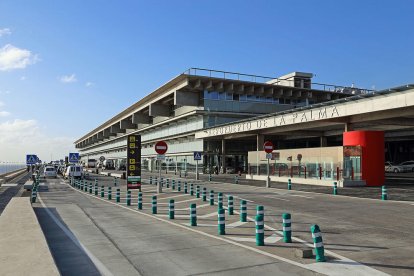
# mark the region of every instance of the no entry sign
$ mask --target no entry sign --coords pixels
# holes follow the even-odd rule
[[[165,141],[160,141],[155,144],[155,150],[158,154],[162,155],[166,153],[168,148],[168,147]]]
[[[267,153],[272,153],[273,149],[274,151],[274,146],[272,142],[270,141],[266,141],[264,144],[264,151]]]

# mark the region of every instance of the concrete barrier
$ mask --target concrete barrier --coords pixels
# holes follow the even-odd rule
[[[4,174],[0,175],[0,186],[5,183],[6,183],[12,179],[26,172],[28,170],[24,169],[20,169],[18,170]]]
[[[0,217],[0,275],[60,275],[55,264],[44,236],[36,216],[27,197],[12,198]]]

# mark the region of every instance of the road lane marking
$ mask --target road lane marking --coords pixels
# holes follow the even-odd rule
[[[103,263],[84,246],[68,228],[64,226],[46,206],[39,195],[38,194],[38,199],[42,206],[49,216],[56,224],[66,235],[79,249],[85,252],[96,267],[103,275],[113,276],[113,275]]]
[[[226,225],[226,228],[235,228],[237,227],[245,224],[249,222],[245,222],[237,221],[235,222],[234,222],[230,224]]]
[[[211,213],[203,215],[198,215],[199,218],[207,218],[215,216],[219,215],[218,214],[217,212],[212,212],[214,213]]]
[[[254,203],[254,201],[242,198],[237,196],[234,196],[232,197],[240,200],[245,200],[247,202]]]
[[[290,194],[290,196],[297,197],[301,197],[311,199],[313,199],[313,197],[305,196],[304,195]]]
[[[277,197],[273,196],[263,196],[266,198],[275,199],[285,201],[290,201],[290,200]]]
[[[18,184],[13,183],[9,183],[7,184],[2,184],[1,187],[14,187],[18,185]]]
[[[207,207],[211,205],[208,203],[206,204],[200,205],[196,207],[197,209]],[[190,207],[186,207],[188,208],[175,208],[176,211],[179,211],[190,210]]]

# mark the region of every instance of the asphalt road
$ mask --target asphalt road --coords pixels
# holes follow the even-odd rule
[[[248,216],[254,218],[256,204],[265,205],[266,247],[256,247],[254,241],[254,223],[238,224],[238,215],[226,217],[226,236],[218,236],[216,206],[211,206],[193,196],[165,188],[163,194],[158,196],[159,213],[152,216],[150,206],[151,196],[157,193],[155,186],[143,185],[144,210],[137,212],[137,191],[132,192],[133,206],[125,206],[125,181],[121,180],[116,188],[111,177],[91,175],[91,179],[97,179],[99,186],[113,186],[113,197],[111,201],[74,189],[61,180],[50,180],[40,189],[40,197],[45,205],[36,204],[35,209],[57,264],[62,274],[69,275],[86,271],[91,275],[108,271],[115,275],[187,275],[208,274],[231,275],[237,274],[248,275],[254,274],[273,275],[285,274],[378,275],[385,273],[396,275],[413,275],[414,267],[412,260],[414,253],[413,247],[414,203],[386,201],[311,193],[247,185],[239,185],[201,181],[192,183],[235,197],[234,206],[238,211],[240,198],[248,200]],[[321,226],[328,263],[317,263],[312,259],[302,259],[294,256],[294,249],[307,248],[312,244],[309,228],[313,223]],[[294,242],[290,245],[280,241],[281,215],[284,211],[291,213]],[[189,203],[197,203],[198,227],[188,227]],[[167,217],[167,203],[172,197],[176,200],[176,220],[170,221]],[[123,204],[115,204],[115,190],[119,186],[122,192],[121,196]],[[149,175],[144,173],[143,178],[148,179]]]

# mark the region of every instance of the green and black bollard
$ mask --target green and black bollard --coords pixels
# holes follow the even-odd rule
[[[93,185],[92,187],[92,181],[89,185],[89,194],[92,194],[92,189]]]
[[[210,172],[208,180],[210,183],[212,180],[212,176]]]
[[[288,179],[288,190],[291,190],[292,186],[291,181],[291,179]]]
[[[131,191],[129,190],[127,190],[126,200],[127,206],[130,206],[131,204]]]
[[[386,186],[384,186],[386,185],[382,186],[382,200],[387,200],[388,199],[387,190]]]
[[[175,203],[174,199],[170,199],[169,204],[169,219],[174,219],[175,217]]]
[[[172,190],[175,190],[175,181],[173,178],[172,183]]]
[[[120,190],[118,187],[116,190],[116,203],[120,203]]]
[[[283,235],[283,239],[285,243],[290,243],[292,242],[291,235],[292,232],[291,227],[291,214],[289,213],[283,213],[282,217]]]
[[[108,200],[112,200],[112,189],[113,188],[109,187],[108,188],[107,196]]]
[[[155,195],[153,196],[152,197],[152,214],[157,214],[157,196]]]
[[[218,211],[218,234],[221,235],[225,235],[225,210],[223,208],[219,208]]]
[[[207,194],[206,196],[207,192],[207,188],[205,187],[203,187],[202,196],[202,201],[207,201]]]
[[[169,188],[170,186],[170,182],[168,178],[166,180],[166,188]]]
[[[197,222],[196,209],[196,204],[194,203],[193,202],[190,206],[190,225],[193,226],[197,226]]]
[[[149,179],[149,184],[152,185],[152,176],[150,176]]]
[[[217,199],[218,197],[217,203],[218,201],[218,209],[223,209],[223,193],[219,192],[218,195]]]
[[[317,262],[325,262],[326,260],[324,254],[324,247],[321,233],[320,229],[318,225],[312,225],[311,227],[311,231],[314,244],[315,253]]]
[[[190,184],[190,195],[193,196],[194,194],[194,186],[191,182]]]
[[[184,193],[187,194],[188,193],[188,189],[187,182],[184,182]]]
[[[234,213],[233,200],[233,196],[228,196],[228,213],[229,215],[233,215]]]
[[[142,210],[143,203],[142,196],[142,192],[139,192],[138,195],[138,209],[141,210]]]
[[[95,196],[98,196],[98,184],[95,184],[94,187],[94,192]]]
[[[235,176],[234,178],[235,184],[238,184],[239,181],[238,176]]]
[[[337,195],[337,182],[333,182],[333,195]]]
[[[118,181],[116,177],[114,177],[114,186],[116,187],[118,183]]]
[[[196,188],[196,198],[200,198],[200,186],[197,185]]]
[[[264,217],[261,215],[256,215],[255,221],[256,239],[256,245],[259,246],[264,246]]]
[[[103,198],[104,198],[104,186],[101,186],[101,192],[100,197]]]
[[[240,200],[240,221],[243,222],[247,222],[247,202],[244,200]]]
[[[257,205],[256,208],[256,215],[262,215],[264,218],[264,206],[260,205]]]
[[[181,182],[182,181],[178,180],[177,189],[178,192],[182,191],[181,190]]]
[[[214,204],[214,190],[211,190],[210,193],[209,201],[210,200],[209,202],[212,207]]]

